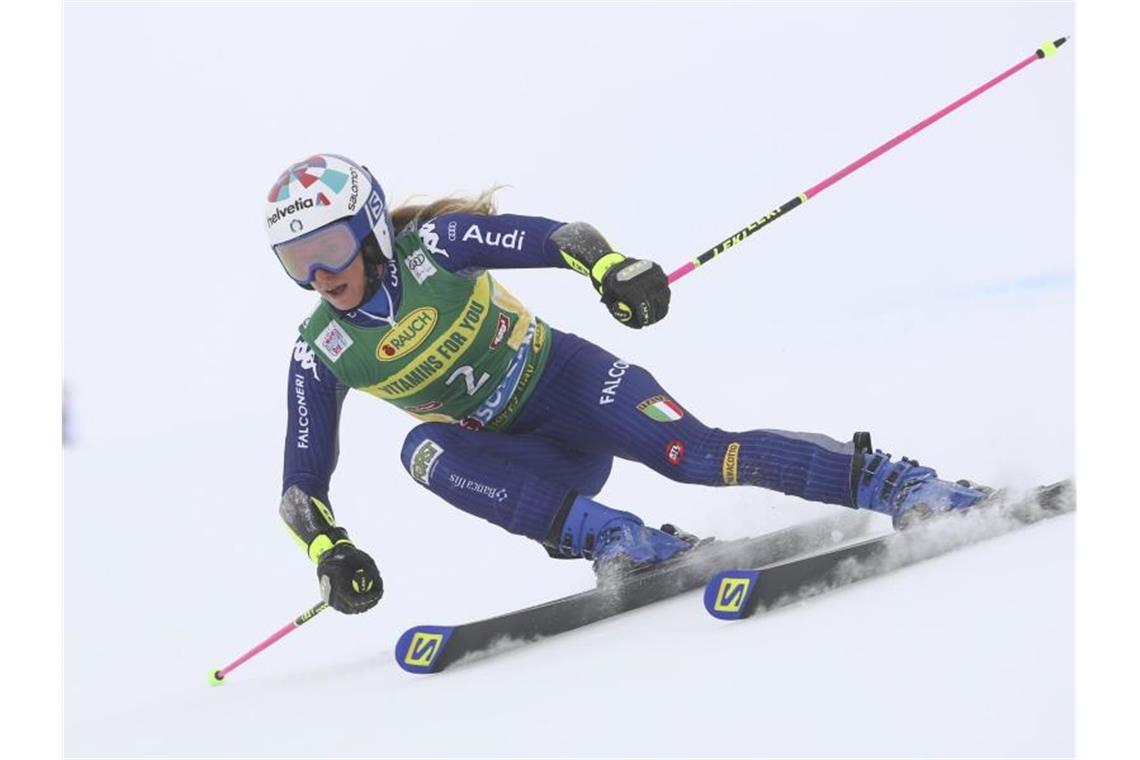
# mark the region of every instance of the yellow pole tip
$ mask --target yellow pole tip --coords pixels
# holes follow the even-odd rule
[[[1070,39],[1071,34],[1052,41],[1046,40],[1036,52],[1038,58],[1043,58],[1050,57],[1056,54],[1059,47],[1064,44]]]

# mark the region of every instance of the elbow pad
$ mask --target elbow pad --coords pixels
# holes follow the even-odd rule
[[[295,484],[289,487],[282,496],[279,513],[294,539],[306,550],[309,557],[313,562],[318,562],[323,554],[337,545],[346,543],[351,545],[346,530],[336,525],[332,511],[323,501],[307,494]]]
[[[668,311],[670,296],[668,280],[661,267],[652,261],[635,259],[614,251],[606,239],[592,226],[583,222],[574,222],[561,226],[550,237],[559,247],[562,257],[571,268],[589,277],[595,289],[614,318],[627,326],[637,329],[654,323],[664,318]]]
[[[569,267],[589,278],[597,291],[601,293],[604,278],[611,268],[625,260],[625,256],[614,251],[612,247],[596,228],[586,222],[573,222],[564,225],[553,232],[551,238],[559,248],[562,257]]]

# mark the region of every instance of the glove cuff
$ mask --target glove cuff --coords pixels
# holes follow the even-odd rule
[[[318,563],[324,554],[340,544],[352,544],[345,529],[340,527],[332,527],[325,532],[316,536],[308,545],[307,549],[309,557],[314,563]]]
[[[617,252],[610,252],[599,258],[592,266],[590,272],[590,276],[595,285],[600,289],[605,276],[613,267],[626,260],[626,256]]]

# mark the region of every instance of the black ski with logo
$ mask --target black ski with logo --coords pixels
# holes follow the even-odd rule
[[[451,626],[420,625],[407,630],[398,641],[394,655],[401,668],[414,673],[437,673],[466,657],[478,656],[561,633],[703,587],[708,611],[721,619],[741,618],[775,605],[908,565],[1074,509],[1075,489],[1069,480],[1036,489],[1023,498],[1011,499],[1000,493],[966,513],[941,516],[903,531],[856,540],[867,525],[867,512],[850,513],[758,537],[702,544],[676,560],[628,577],[619,584],[598,588],[484,620]],[[723,579],[735,575],[751,578],[747,588],[722,586]],[[718,605],[734,614],[718,614],[712,609]]]

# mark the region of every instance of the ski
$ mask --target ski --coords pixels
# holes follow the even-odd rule
[[[713,573],[735,567],[765,565],[785,560],[820,548],[838,545],[864,533],[869,521],[869,513],[845,511],[836,516],[752,538],[704,542],[675,560],[629,576],[619,584],[604,586],[491,618],[452,626],[421,625],[410,628],[399,638],[394,655],[399,666],[410,673],[438,673],[465,657],[487,652],[502,643],[529,643],[539,638],[561,633],[702,587]]]
[[[981,506],[962,514],[948,514],[910,528],[804,556],[747,569],[737,569],[718,572],[705,584],[704,605],[709,614],[719,619],[734,620],[748,617],[761,610],[765,610],[946,553],[960,547],[998,536],[1025,525],[1070,511],[1075,507],[1075,488],[1070,480],[1035,489],[1024,498],[1008,498],[1000,494]]]

